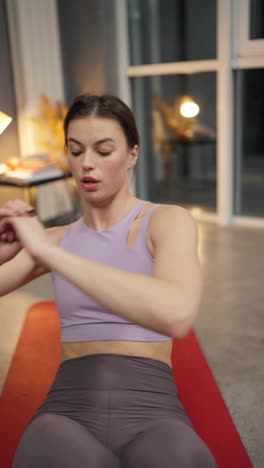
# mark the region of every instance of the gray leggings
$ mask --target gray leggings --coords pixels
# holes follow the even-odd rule
[[[216,466],[214,459],[204,443],[195,432],[180,401],[170,367],[163,363],[154,359],[104,354],[97,354],[68,360],[62,363],[46,399],[24,432],[15,456],[13,468],[199,468],[212,468]]]

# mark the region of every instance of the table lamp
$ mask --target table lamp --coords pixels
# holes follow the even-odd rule
[[[11,122],[12,120],[12,118],[11,117],[4,113],[0,111],[0,136]],[[0,164],[0,175],[3,175],[5,172],[7,168],[6,164]]]
[[[11,122],[12,120],[12,118],[11,117],[4,113],[0,111],[0,136]]]

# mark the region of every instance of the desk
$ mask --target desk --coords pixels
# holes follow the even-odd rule
[[[59,176],[54,177],[36,181],[30,181],[20,180],[16,181],[12,180],[9,180],[3,176],[0,176],[0,204],[1,206],[9,200],[20,199],[22,198],[25,202],[31,205],[37,210],[37,199],[36,195],[37,191],[37,187],[43,185],[57,182],[58,181],[72,179],[72,175],[70,173],[66,173]]]

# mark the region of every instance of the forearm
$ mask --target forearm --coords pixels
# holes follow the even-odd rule
[[[157,278],[129,272],[75,255],[64,250],[59,247],[45,246],[38,259],[51,269],[62,275],[88,295],[111,311],[130,321],[159,332],[174,337],[181,335],[182,325],[192,319],[194,311],[187,296],[173,284]],[[179,332],[177,334],[177,323]]]
[[[34,260],[24,249],[22,251],[9,261],[3,263],[0,268],[0,297],[6,295],[20,287],[30,281],[35,277],[35,273],[39,270],[39,268]]]
[[[20,242],[4,242],[0,240],[0,267],[7,263],[11,260],[15,258],[22,249],[22,246],[18,243]]]

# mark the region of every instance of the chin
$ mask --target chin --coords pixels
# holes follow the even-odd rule
[[[95,192],[83,192],[82,190],[81,195],[81,197],[84,202],[88,203],[92,203],[94,202],[99,203],[103,201],[109,197],[105,194],[99,193],[99,191]]]

